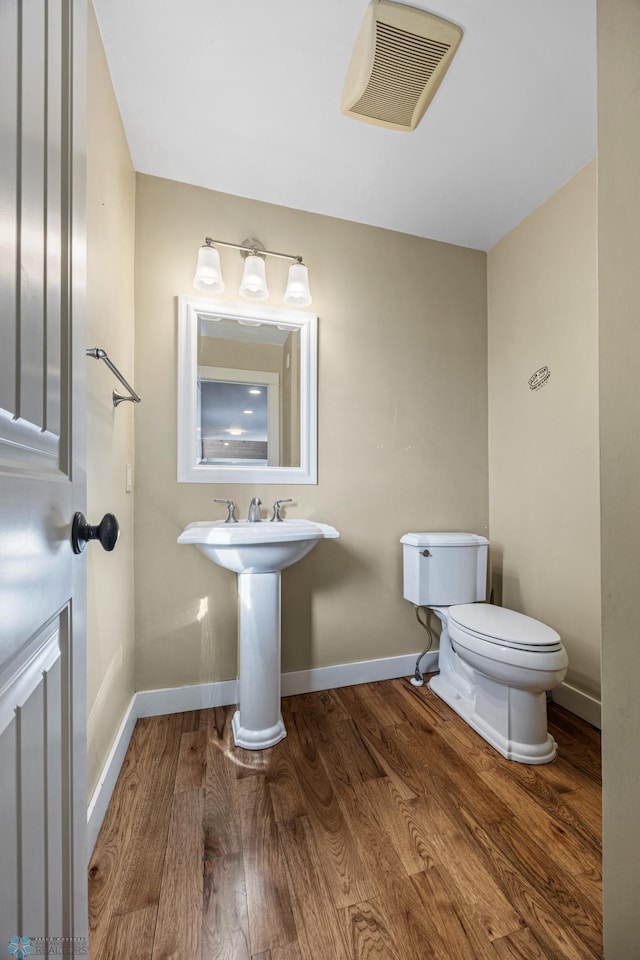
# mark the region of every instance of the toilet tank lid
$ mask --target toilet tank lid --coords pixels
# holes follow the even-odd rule
[[[428,546],[441,546],[446,547],[480,545],[485,545],[489,543],[485,537],[473,534],[458,532],[412,532],[404,535],[401,539],[401,543],[417,547]]]
[[[448,612],[450,628],[452,624],[460,627],[464,630],[480,635],[498,642],[502,641],[510,646],[543,647],[556,647],[561,641],[561,637],[554,629],[539,621],[515,611],[486,603],[472,603],[450,606]]]

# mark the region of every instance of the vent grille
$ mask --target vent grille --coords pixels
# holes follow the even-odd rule
[[[343,113],[358,120],[398,130],[409,131],[415,128],[432,100],[452,60],[462,37],[461,28],[426,11],[389,0],[370,0],[347,73],[342,103]]]
[[[351,112],[390,123],[411,127],[413,116],[426,87],[436,69],[451,48],[451,44],[447,44],[416,35],[388,24],[377,21],[375,51],[370,80],[362,96],[351,108]]]

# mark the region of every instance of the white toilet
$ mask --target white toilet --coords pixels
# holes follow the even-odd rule
[[[429,687],[501,754],[508,759],[529,764],[545,764],[555,759],[558,746],[547,730],[546,694],[563,680],[567,672],[568,658],[559,635],[543,623],[513,611],[485,603],[486,587],[488,542],[485,537],[462,533],[409,533],[403,536],[404,597],[415,605],[432,608],[442,622],[438,665],[439,673],[430,680]]]

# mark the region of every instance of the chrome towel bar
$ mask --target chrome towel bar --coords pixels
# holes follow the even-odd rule
[[[126,396],[119,393],[114,389],[113,394],[113,401],[114,407],[125,401],[130,401],[136,403],[141,402],[141,399],[109,358],[105,350],[98,348],[90,348],[86,350],[86,355],[94,358],[98,360],[103,360],[111,371],[118,379],[129,393],[130,395]]]

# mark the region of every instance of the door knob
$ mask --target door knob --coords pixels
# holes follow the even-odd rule
[[[72,547],[75,554],[81,553],[89,540],[98,540],[106,551],[112,551],[117,543],[119,535],[119,524],[114,514],[106,513],[98,525],[90,525],[82,512],[76,512],[73,519],[71,535]]]

